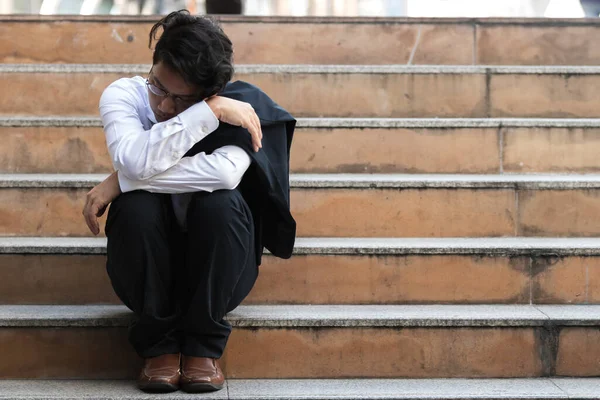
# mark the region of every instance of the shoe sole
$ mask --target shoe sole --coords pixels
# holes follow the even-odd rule
[[[138,388],[143,391],[153,393],[167,393],[177,391],[180,386],[171,384],[159,382],[149,382],[151,383],[138,384]]]
[[[206,383],[188,383],[190,384],[185,384],[181,386],[182,390],[189,393],[199,393],[217,391],[223,389],[224,385],[223,384],[219,385]]]

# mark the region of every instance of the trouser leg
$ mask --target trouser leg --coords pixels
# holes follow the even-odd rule
[[[180,352],[176,332],[177,307],[174,297],[174,261],[173,242],[177,237],[168,196],[141,191],[135,191],[120,195],[111,205],[106,225],[107,242],[107,271],[116,294],[137,315],[129,330],[129,340],[139,355],[143,357],[152,357],[160,355]]]
[[[182,353],[189,356],[221,358],[232,327],[223,319],[227,312],[238,306],[250,291],[256,280],[258,272],[255,255],[254,242],[254,229],[251,212],[238,190],[224,190],[211,193],[199,193],[195,194],[188,210],[187,223],[188,228],[185,276],[186,288],[181,328],[183,333]]]

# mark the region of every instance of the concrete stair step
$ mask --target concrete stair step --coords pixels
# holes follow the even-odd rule
[[[422,303],[486,304],[493,303],[516,304],[600,304],[600,239],[580,238],[494,238],[490,239],[438,238],[407,238],[401,239],[379,238],[297,238],[294,256],[288,261],[265,255],[257,283],[244,304],[401,304]],[[0,304],[119,304],[105,270],[106,238],[93,238],[0,237]]]
[[[222,361],[228,378],[486,378],[570,376],[575,377],[597,376],[600,372],[597,355],[600,350],[600,306],[581,306],[438,305],[434,306],[241,306],[226,317],[235,328]],[[133,315],[122,306],[0,306],[0,351],[12,363],[0,365],[0,379],[31,378],[76,378],[99,379],[134,378],[141,363],[127,344],[127,326]]]
[[[202,399],[309,400],[365,400],[442,400],[451,399],[516,400],[520,399],[537,400],[597,399],[597,393],[600,382],[599,378],[524,378],[520,379],[313,379],[292,380],[286,379],[269,380],[265,379],[244,380],[240,379],[228,379],[224,390],[214,393],[203,394]],[[50,396],[54,399],[67,400],[84,398],[112,400],[149,399],[149,395],[137,390],[134,381],[114,380],[0,380],[0,398],[8,398],[16,400],[45,400]],[[151,398],[160,400],[175,399],[187,400],[198,399],[199,395],[178,392],[170,394],[153,394]]]
[[[292,172],[303,173],[525,173],[555,172],[582,173],[600,172],[596,156],[600,151],[600,119],[519,119],[507,118],[473,119],[436,118],[424,119],[344,118],[300,118],[298,122],[291,155],[290,166]],[[106,173],[112,171],[100,119],[95,117],[0,117],[0,136],[5,144],[0,150],[0,173]]]
[[[243,63],[354,64],[500,64],[597,65],[600,60],[600,48],[593,39],[597,37],[600,29],[595,21],[574,19],[495,19],[359,18],[220,17],[223,28],[235,44],[235,61]],[[60,21],[44,16],[1,16],[0,37],[6,38],[0,42],[0,63],[144,63],[151,59],[151,52],[147,47],[149,30],[158,17],[103,16],[99,17],[61,16]],[[10,41],[9,37],[19,37],[20,41]]]
[[[298,223],[298,236],[343,237],[410,237],[593,236],[600,235],[600,225],[597,221],[600,205],[600,175],[413,175],[391,174],[300,174],[292,176],[291,210]],[[81,215],[86,193],[95,184],[101,181],[105,175],[80,175],[9,174],[0,176],[0,210],[5,222],[0,228],[0,236],[84,236],[91,235]]]
[[[378,65],[237,65],[235,79],[246,80],[259,86],[280,104],[298,117],[548,117],[597,117],[595,105],[596,93],[593,88],[600,83],[600,67],[564,66],[424,66]],[[16,95],[0,98],[0,109],[3,115],[28,114],[39,115],[91,115],[97,113],[98,100],[105,87],[120,77],[148,74],[151,65],[135,64],[124,65],[106,64],[89,65],[83,64],[0,64],[0,85],[8,92]]]

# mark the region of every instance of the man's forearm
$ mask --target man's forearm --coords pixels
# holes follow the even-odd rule
[[[216,150],[211,154],[200,153],[192,157],[185,157],[170,169],[145,180],[132,180],[123,174],[119,173],[119,182],[121,190],[125,192],[136,190],[144,190],[157,193],[183,193],[201,191],[211,192],[216,190],[231,189],[237,187],[251,162],[250,158],[246,152],[237,146],[225,146]]]

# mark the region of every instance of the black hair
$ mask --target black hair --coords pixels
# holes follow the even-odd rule
[[[153,66],[161,62],[180,75],[186,83],[194,85],[199,89],[198,97],[203,99],[219,93],[232,78],[234,72],[233,61],[233,44],[214,19],[204,16],[193,16],[186,10],[179,10],[169,14],[154,25],[150,31],[149,40],[149,47],[152,48],[152,42],[157,39],[159,28],[163,28],[163,33],[158,40],[153,55]]]

